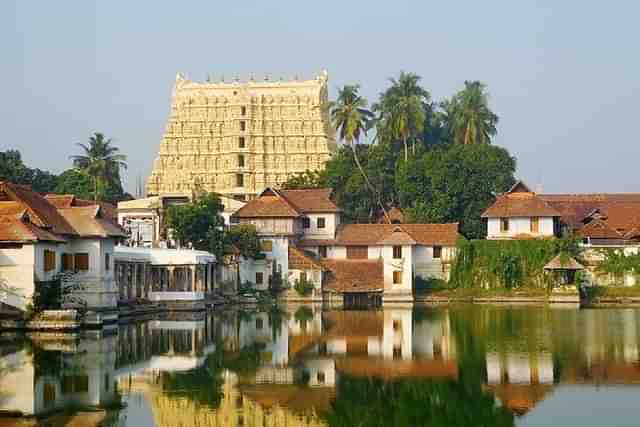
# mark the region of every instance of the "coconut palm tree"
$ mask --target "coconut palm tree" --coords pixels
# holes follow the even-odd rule
[[[413,139],[412,151],[415,155],[415,139],[420,137],[424,131],[426,116],[426,110],[429,106],[430,100],[430,93],[419,85],[420,77],[413,73],[401,72],[398,79],[390,78],[391,85],[380,97],[380,102],[374,105],[373,109],[379,114],[377,130],[381,139],[403,140],[405,160],[407,162],[409,153],[408,140]]]
[[[98,200],[99,191],[101,186],[113,184],[120,181],[120,169],[127,169],[126,156],[120,153],[118,148],[112,145],[112,139],[106,139],[102,133],[95,133],[89,139],[88,144],[77,143],[77,145],[82,148],[84,154],[71,156],[74,166],[88,174],[93,179],[94,189],[94,200]]]
[[[497,133],[498,116],[491,111],[488,105],[488,97],[485,90],[486,86],[478,81],[465,81],[465,88],[456,94],[446,106],[447,114],[449,122],[449,128],[453,136],[453,142],[461,144],[491,143],[491,137]]]
[[[366,135],[367,131],[371,126],[374,115],[367,107],[368,105],[367,101],[359,95],[359,85],[346,85],[338,91],[337,101],[330,103],[330,112],[332,123],[339,133],[339,137],[352,149],[355,162],[363,177],[367,185],[376,198],[382,209],[385,216],[391,223],[386,210],[377,192],[368,178],[359,160],[356,147],[359,140],[362,135]]]

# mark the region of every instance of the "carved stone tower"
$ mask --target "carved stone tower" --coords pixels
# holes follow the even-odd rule
[[[268,186],[276,186],[295,174],[309,170],[321,170],[336,148],[335,131],[331,125],[326,105],[328,101],[327,73],[323,72],[315,79],[306,81],[262,82],[203,83],[186,80],[179,73],[176,78],[170,113],[153,170],[147,182],[147,195],[174,193],[190,193],[197,188],[241,199],[251,199]]]

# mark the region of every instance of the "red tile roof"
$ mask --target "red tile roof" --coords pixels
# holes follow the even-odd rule
[[[13,215],[2,215],[0,218],[0,242],[25,243],[40,241],[65,242],[65,240],[54,234],[42,229],[31,223]]]
[[[339,212],[341,211],[330,198],[332,190],[328,188],[322,189],[283,190],[278,191],[283,196],[300,211],[303,213],[326,213]]]
[[[231,216],[241,218],[269,217],[274,218],[274,217],[295,218],[302,216],[302,212],[278,192],[272,189],[266,189],[258,198],[250,201]]]
[[[116,223],[111,218],[106,218],[100,206],[94,205],[95,206],[78,207],[74,207],[63,209],[59,209],[60,213],[81,237],[90,237],[107,238],[112,237],[116,238],[121,237],[123,238],[127,236],[126,232]]]
[[[315,258],[313,253],[307,253],[303,250],[296,248],[295,246],[289,245],[288,248],[288,263],[289,269],[296,269],[300,270],[307,269],[318,269],[322,271],[323,267]]]
[[[483,218],[495,218],[502,217],[506,218],[513,217],[560,217],[561,213],[549,204],[532,192],[515,192],[511,193],[506,193],[498,197],[494,203],[480,216]]]
[[[107,217],[117,221],[117,209],[113,204],[106,202],[81,199],[73,195],[63,194],[46,194],[45,199],[58,208],[82,207],[99,205],[102,209],[102,213]]]
[[[428,246],[438,245],[445,246],[455,246],[458,240],[461,236],[458,231],[458,223],[450,223],[448,224],[345,224],[338,228],[336,239],[336,244],[348,246],[357,245],[409,244],[409,239],[412,239],[416,244]],[[397,240],[398,243],[393,243]]]
[[[63,235],[76,235],[75,231],[59,213],[55,207],[47,201],[44,197],[37,193],[27,186],[19,185],[7,182],[0,182],[0,200],[17,202],[22,204],[28,212],[31,222],[56,234]]]
[[[404,223],[405,221],[404,215],[402,211],[398,208],[394,206],[387,212],[390,219],[393,224],[397,224]],[[374,222],[382,224],[386,224],[389,222],[382,211],[378,215],[378,219]]]
[[[265,217],[299,217],[309,213],[323,213],[340,212],[340,210],[330,198],[331,189],[285,190],[279,190],[267,188],[255,199],[250,201],[232,216],[240,218]]]
[[[320,262],[328,271],[324,277],[323,290],[325,290],[341,293],[381,292],[384,287],[383,261],[379,260],[359,260],[337,259],[325,259]]]

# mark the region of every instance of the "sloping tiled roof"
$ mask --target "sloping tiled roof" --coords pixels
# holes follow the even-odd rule
[[[581,270],[585,268],[582,265],[572,257],[570,257],[563,262],[562,256],[560,254],[555,257],[548,263],[544,267],[545,270],[557,270],[561,269],[568,270]]]
[[[390,219],[393,224],[400,224],[405,222],[404,215],[402,211],[398,207],[393,207],[389,209],[387,213]],[[383,212],[380,212],[377,219],[376,223],[385,224],[389,223]]]
[[[47,194],[44,198],[57,208],[83,207],[92,206],[100,206],[104,215],[117,221],[117,212],[116,207],[112,204],[107,202],[82,199],[78,198],[73,195],[62,194]]]
[[[114,237],[127,237],[125,231],[111,219],[105,217],[100,206],[87,206],[85,207],[73,207],[65,209],[59,209],[59,212],[76,231],[81,237],[99,237],[103,238]]]
[[[18,202],[22,204],[28,212],[31,220],[34,224],[40,227],[45,228],[56,234],[67,235],[76,235],[75,231],[59,213],[57,209],[42,196],[34,191],[28,186],[19,185],[7,182],[0,182],[0,194],[1,200]]]
[[[325,259],[320,262],[329,271],[325,274],[325,278],[322,289],[340,293],[349,293],[372,292],[382,291],[384,287],[383,264],[382,260],[363,260]]]
[[[506,218],[513,217],[531,217],[535,216],[542,217],[556,217],[561,216],[560,212],[542,199],[532,192],[515,192],[511,193],[506,193],[498,197],[494,203],[480,216],[483,218],[493,218],[502,217]]]
[[[248,202],[248,203],[233,214],[233,217],[242,218],[267,217],[283,217],[296,218],[302,216],[302,212],[296,208],[293,204],[275,190],[268,188],[257,198]]]
[[[289,269],[296,269],[300,270],[305,269],[323,269],[322,265],[314,258],[313,254],[309,254],[302,250],[297,248],[292,245],[288,245],[288,263]]]
[[[283,196],[300,211],[303,213],[322,213],[339,212],[341,211],[330,198],[332,190],[328,188],[322,189],[312,189],[290,190],[279,190],[279,193]]]
[[[12,215],[2,215],[0,218],[0,242],[4,242],[23,243],[40,241],[65,242],[65,240],[54,234],[40,228],[33,224],[23,220],[16,216]]]
[[[598,219],[594,219],[587,224],[577,230],[577,234],[583,237],[587,237],[597,239],[622,239],[625,237],[621,233],[615,230],[608,225],[605,221]]]
[[[461,237],[458,231],[458,223],[450,223],[448,224],[345,224],[338,228],[336,239],[336,244],[348,246],[361,245],[381,245],[388,241],[394,241],[394,234],[401,240],[406,240],[404,233],[417,244],[430,246],[434,245],[451,246],[455,246],[457,240]],[[399,241],[399,244],[408,244],[404,243]]]

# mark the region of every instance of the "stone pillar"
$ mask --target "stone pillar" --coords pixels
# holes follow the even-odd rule
[[[167,267],[168,272],[168,276],[167,291],[175,291],[176,286],[175,273],[174,275],[175,269],[175,267]]]
[[[190,287],[189,291],[193,292],[197,290],[197,282],[196,278],[197,274],[197,265],[193,265],[189,267],[190,275]]]

